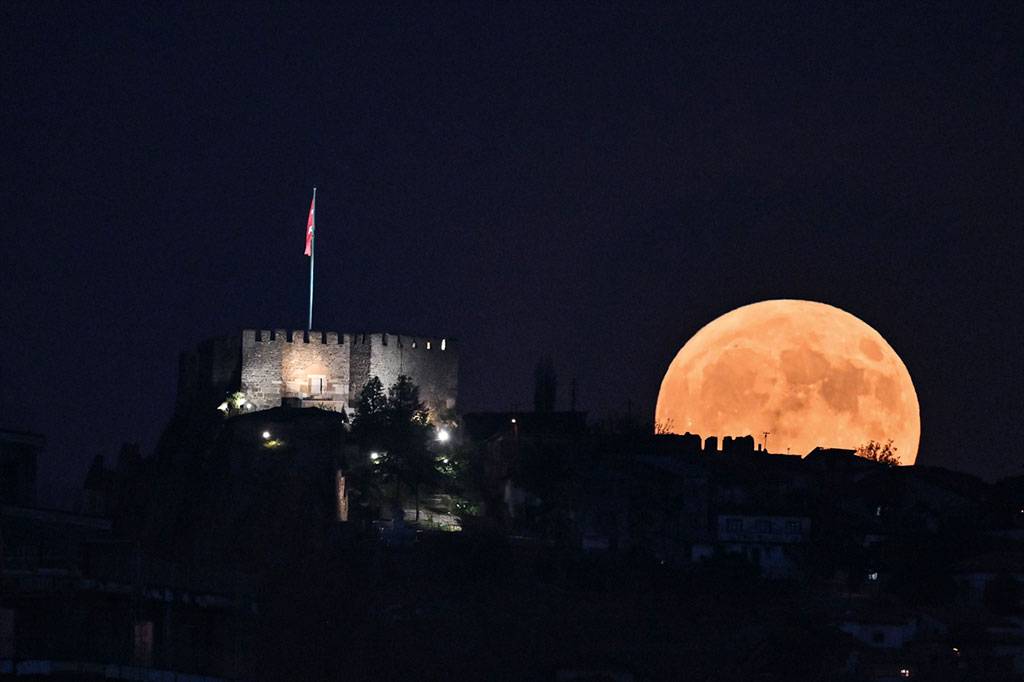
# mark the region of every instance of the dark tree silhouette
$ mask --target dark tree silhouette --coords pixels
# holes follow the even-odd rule
[[[553,412],[555,408],[557,389],[557,376],[555,372],[552,359],[547,356],[540,359],[535,368],[534,411],[539,412]]]
[[[359,440],[363,451],[377,453],[372,463],[380,482],[394,485],[394,503],[400,506],[402,485],[412,490],[416,500],[416,520],[420,517],[420,489],[435,482],[439,475],[436,468],[435,456],[428,447],[432,432],[428,419],[429,415],[419,398],[419,389],[409,376],[401,375],[385,394],[380,380],[374,376],[361,391],[352,430]]]
[[[890,466],[898,466],[900,462],[896,453],[898,449],[893,446],[893,440],[889,439],[886,443],[870,440],[856,449],[856,454],[866,459]]]
[[[375,449],[383,445],[382,440],[386,425],[388,400],[379,377],[374,376],[362,388],[358,402],[352,428],[364,449]]]

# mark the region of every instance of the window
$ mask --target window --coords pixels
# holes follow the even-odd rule
[[[440,348],[443,352],[444,351],[446,350],[446,339],[442,339],[441,341]]]
[[[765,533],[769,533],[771,530],[771,525],[769,521],[765,519],[758,519],[755,523],[755,532],[764,534]]]
[[[311,395],[318,396],[323,394],[326,388],[326,377],[318,375],[311,375],[309,378],[309,391]]]
[[[430,350],[431,348],[431,343],[428,339],[428,341],[426,341],[426,350]]]
[[[800,529],[800,523],[794,520],[790,520],[786,522],[786,529],[787,533],[799,533]]]
[[[741,519],[735,518],[727,518],[726,521],[726,530],[732,532],[738,532],[742,531],[743,525]]]

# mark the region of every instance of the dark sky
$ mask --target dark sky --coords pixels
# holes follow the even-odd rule
[[[305,317],[308,274],[301,246],[311,187],[318,184],[317,324],[321,329],[407,331],[457,337],[461,344],[461,400],[467,410],[529,405],[537,356],[552,354],[564,388],[577,375],[580,405],[596,413],[653,409],[662,374],[679,347],[705,323],[735,307],[766,298],[805,298],[837,305],[876,327],[905,360],[918,390],[924,426],[919,460],[994,477],[1022,471],[1022,134],[1022,5],[821,6],[773,3],[702,6],[412,3],[339,10],[335,5],[282,8],[255,3],[187,5],[4,2],[2,11],[2,182],[2,426],[42,431],[50,438],[42,473],[54,488],[78,485],[91,456],[135,439],[150,450],[172,407],[178,352],[209,336],[251,327],[302,327]]]

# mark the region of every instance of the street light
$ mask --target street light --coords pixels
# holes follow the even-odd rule
[[[445,443],[449,441],[451,436],[449,430],[442,428],[438,430],[436,437],[437,441],[441,443]]]

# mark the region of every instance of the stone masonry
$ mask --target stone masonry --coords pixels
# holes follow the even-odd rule
[[[355,407],[361,389],[371,377],[377,376],[387,389],[403,373],[419,385],[421,398],[433,414],[456,407],[458,378],[458,356],[450,339],[381,333],[351,334],[297,330],[290,333],[280,330],[245,330],[242,334],[240,389],[256,410],[280,406],[283,400],[290,400],[304,406],[315,406],[338,411]]]

